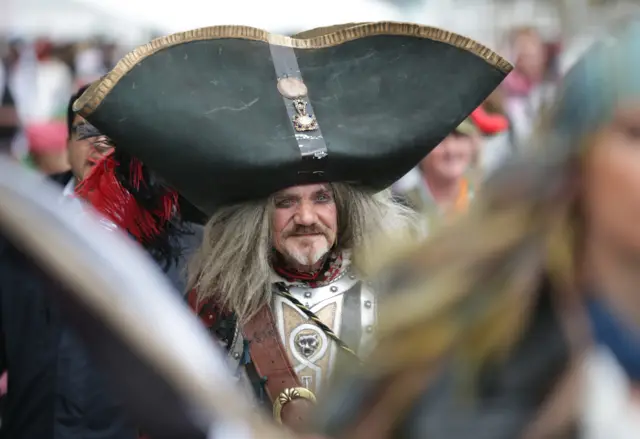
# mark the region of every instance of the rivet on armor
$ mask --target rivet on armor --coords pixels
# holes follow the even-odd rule
[[[235,352],[233,355],[234,359],[236,359],[236,360],[240,358],[240,354],[239,352]]]
[[[372,302],[368,300],[364,303],[365,308],[371,308],[372,306]]]
[[[310,298],[312,297],[312,293],[309,291],[308,291],[304,293],[304,297],[306,298]]]
[[[357,278],[356,277],[354,274],[350,274],[349,277],[349,278],[353,280]]]
[[[330,289],[330,291],[335,293],[336,292],[338,291],[338,287],[334,286],[333,285]]]
[[[373,332],[373,327],[371,326],[367,326],[366,329],[367,332],[369,333]]]

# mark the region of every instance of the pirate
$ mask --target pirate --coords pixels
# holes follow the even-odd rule
[[[445,31],[411,24],[365,23],[318,29],[289,38],[252,28],[236,26],[211,27],[160,38],[131,52],[101,81],[92,85],[75,104],[75,110],[129,154],[144,163],[162,181],[208,217],[202,245],[191,265],[189,303],[229,353],[229,362],[260,400],[272,405],[275,418],[297,429],[303,428],[306,410],[338,363],[359,363],[372,341],[377,315],[377,298],[371,286],[363,283],[349,260],[353,247],[368,248],[373,237],[396,230],[413,230],[412,213],[394,203],[386,188],[413,167],[495,89],[512,67],[501,56],[466,38]]]
[[[468,215],[423,244],[408,249],[381,277],[394,298],[381,313],[379,345],[371,358],[374,367],[366,377],[350,375],[318,417],[326,435],[337,439],[428,438],[466,439],[563,438],[636,438],[640,433],[640,342],[638,290],[640,235],[637,225],[640,218],[640,81],[637,74],[640,57],[640,22],[633,21],[593,46],[565,77],[553,109],[545,116],[530,156],[507,166],[489,181]]]

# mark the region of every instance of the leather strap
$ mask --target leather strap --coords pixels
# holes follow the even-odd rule
[[[244,336],[249,342],[250,355],[254,366],[260,377],[266,377],[265,390],[272,403],[287,388],[301,387],[300,381],[292,366],[279,336],[273,316],[269,306],[265,306],[244,325]]]

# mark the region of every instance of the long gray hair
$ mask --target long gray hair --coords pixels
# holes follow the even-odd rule
[[[232,311],[242,320],[249,318],[265,304],[270,303],[272,292],[272,271],[271,267],[272,249],[271,219],[274,206],[273,198],[245,203],[222,208],[214,214],[205,227],[202,244],[189,265],[189,290],[196,288],[199,301],[215,298],[218,305],[224,309]],[[337,250],[350,250],[370,247],[371,241],[392,233],[397,233],[398,229],[417,230],[417,222],[412,211],[395,202],[389,191],[374,194],[347,184],[336,183],[331,185],[338,214]]]

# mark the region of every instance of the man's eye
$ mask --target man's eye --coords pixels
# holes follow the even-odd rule
[[[289,208],[293,206],[293,201],[289,199],[284,199],[286,200],[277,200],[275,204],[276,206],[276,208]]]
[[[316,197],[316,201],[322,203],[331,201],[331,198],[329,194],[320,194]]]

